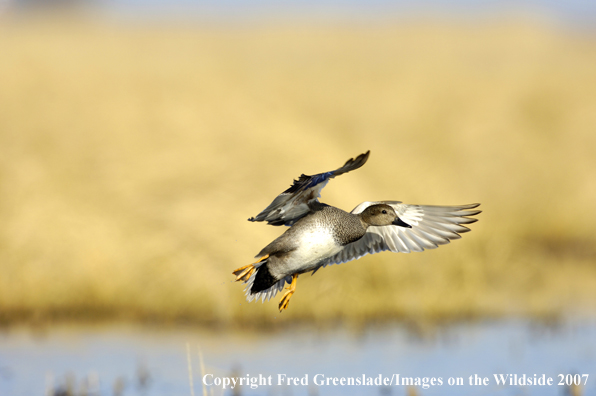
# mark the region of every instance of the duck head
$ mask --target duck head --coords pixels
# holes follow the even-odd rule
[[[399,218],[395,211],[390,205],[384,204],[377,204],[367,207],[360,215],[362,221],[370,226],[381,226],[394,225],[407,228],[411,228],[411,225],[404,222]]]

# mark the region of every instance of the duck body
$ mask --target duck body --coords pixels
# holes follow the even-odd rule
[[[366,232],[367,226],[358,216],[325,204],[318,203],[313,211],[300,219],[280,236],[260,251],[256,258],[268,256],[267,262],[258,269],[255,281],[251,288],[251,293],[256,293],[268,289],[280,280],[292,275],[306,273],[317,269],[329,258],[340,252],[344,246],[363,237]]]

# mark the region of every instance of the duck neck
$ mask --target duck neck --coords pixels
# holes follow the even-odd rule
[[[355,215],[358,219],[365,233],[369,225],[362,217],[362,213],[360,213]]]

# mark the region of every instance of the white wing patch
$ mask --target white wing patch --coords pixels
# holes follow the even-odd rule
[[[356,214],[360,213],[369,206],[381,203],[392,206],[402,221],[413,227],[407,228],[393,225],[387,226],[370,226],[365,234],[361,239],[345,246],[341,251],[324,262],[322,267],[329,265],[343,263],[360,258],[367,254],[379,253],[386,250],[403,253],[416,252],[421,252],[427,249],[433,249],[448,243],[452,240],[461,238],[460,234],[471,230],[461,224],[470,224],[478,220],[470,217],[479,214],[480,210],[474,210],[479,204],[451,206],[409,205],[396,201],[380,201],[376,202],[364,202],[357,206],[351,213]]]

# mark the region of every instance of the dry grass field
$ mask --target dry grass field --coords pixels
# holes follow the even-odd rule
[[[539,24],[516,22],[466,23],[300,24],[267,23],[232,27],[125,25],[88,21],[4,20],[0,27],[0,321],[121,318],[136,320],[185,320],[207,324],[260,326],[301,322],[361,324],[395,319],[436,320],[511,316],[554,317],[568,313],[594,314],[596,304],[596,38]],[[241,285],[233,282],[232,270],[251,262],[254,255],[284,229],[245,221],[260,211],[297,176],[335,169],[347,159],[370,149],[371,157],[362,169],[333,180],[323,191],[322,201],[349,210],[362,201],[391,199],[423,204],[482,203],[480,219],[462,239],[424,254],[379,254],[301,277],[288,311],[279,314],[276,302],[246,304]]]

